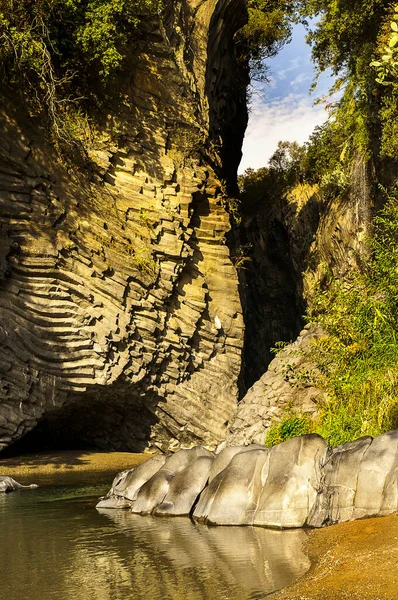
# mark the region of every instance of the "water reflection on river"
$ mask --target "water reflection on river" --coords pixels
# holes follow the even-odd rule
[[[289,584],[308,570],[309,562],[301,547],[306,535],[302,530],[281,532],[247,527],[208,527],[196,524],[185,518],[166,519],[136,516],[124,511],[94,510],[95,498],[105,491],[107,483],[92,485],[47,486],[34,491],[18,492],[0,497],[0,553],[1,597],[10,600],[40,600],[44,599],[65,600],[246,600],[258,598]]]

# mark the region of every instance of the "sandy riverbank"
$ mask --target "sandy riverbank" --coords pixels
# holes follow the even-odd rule
[[[9,475],[21,483],[46,483],[56,478],[58,482],[64,478],[68,480],[81,477],[85,474],[90,478],[98,475],[105,476],[109,473],[110,482],[116,474],[123,470],[135,467],[152,456],[150,453],[139,454],[124,452],[96,452],[70,450],[72,451],[61,451],[33,454],[11,458],[0,459],[0,475]]]
[[[273,594],[266,599],[275,600],[398,600],[398,515],[362,520],[337,525],[312,531],[305,546],[313,564],[308,574],[294,585],[281,592]]]

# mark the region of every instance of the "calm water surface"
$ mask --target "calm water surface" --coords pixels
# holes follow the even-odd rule
[[[45,485],[36,490],[28,490],[0,496],[0,555],[1,597],[10,600],[246,600],[258,598],[288,585],[307,571],[310,565],[301,547],[306,535],[302,530],[281,532],[247,527],[209,527],[194,524],[187,518],[166,519],[136,516],[124,511],[97,511],[94,507],[98,496],[103,495],[110,485],[113,476],[102,477],[102,481],[82,484],[75,481],[66,485]]]

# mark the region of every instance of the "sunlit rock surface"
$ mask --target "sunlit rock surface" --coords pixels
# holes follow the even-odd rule
[[[105,498],[100,501],[96,508],[130,508],[135,514],[174,515],[191,515],[194,519],[207,524],[222,525],[255,525],[274,528],[318,527],[365,517],[384,516],[398,511],[398,431],[392,431],[375,438],[367,437],[331,449],[321,436],[313,434],[293,438],[271,448],[262,447],[228,447],[215,456],[201,448],[180,451],[165,458],[164,462],[156,456],[132,471],[122,473]],[[129,484],[138,472],[137,481],[146,479],[145,472],[151,475],[139,489],[134,491],[134,500],[129,492]]]
[[[229,424],[226,440],[227,444],[247,445],[253,443],[264,444],[267,432],[271,424],[282,420],[287,412],[306,416],[311,419],[318,415],[318,403],[325,398],[325,392],[312,384],[315,368],[306,357],[305,350],[311,342],[325,335],[322,329],[315,325],[308,325],[300,334],[294,343],[288,345],[273,359],[264,375],[250,388],[245,396],[239,403]],[[297,374],[302,374],[300,379]]]
[[[245,23],[246,11],[244,0],[168,0],[163,23],[150,26],[144,42],[132,50],[127,71],[120,83],[120,100],[98,134],[89,156],[94,164],[68,170],[58,162],[37,127],[8,101],[1,102],[0,184],[0,450],[41,424],[40,435],[107,449],[139,451],[151,445],[166,450],[203,443],[212,449],[225,437],[226,424],[235,410],[243,340],[243,324],[237,277],[225,239],[230,226],[225,189],[234,181],[246,118],[246,71],[241,71],[235,58],[234,33]]]
[[[329,452],[327,461],[322,470],[322,480],[316,500],[313,513],[308,525],[317,526],[367,517],[384,516],[398,511],[398,429],[384,434],[374,439],[368,436],[347,444],[340,445]]]

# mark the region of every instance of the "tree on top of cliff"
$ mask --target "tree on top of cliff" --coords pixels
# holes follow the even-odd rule
[[[50,120],[53,136],[71,142],[70,119],[68,113],[72,112],[82,100],[94,99],[93,89],[99,86],[106,87],[126,56],[130,45],[139,36],[140,26],[144,18],[159,13],[162,7],[162,0],[17,0],[0,0],[0,79],[15,85],[23,93],[33,114],[46,112]]]
[[[245,55],[249,58],[250,62],[251,78],[262,80],[266,79],[267,70],[265,65],[264,60],[278,53],[282,46],[290,40],[292,19],[296,12],[296,3],[291,0],[247,0],[248,14],[248,23],[237,33],[237,41],[245,47]]]
[[[312,55],[316,66],[321,72],[331,67],[333,74],[338,75],[345,71],[346,75],[353,75],[357,70],[362,57],[372,53],[377,39],[380,24],[393,3],[385,0],[299,0],[299,13],[302,20],[315,19],[315,24],[309,32],[307,40],[312,47]],[[367,69],[369,63],[362,65]]]

